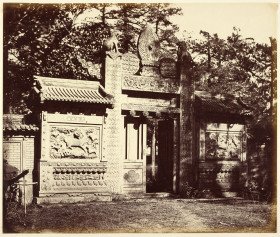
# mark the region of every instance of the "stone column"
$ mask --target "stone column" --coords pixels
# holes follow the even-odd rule
[[[193,186],[194,170],[193,171],[194,157],[194,123],[195,125],[194,118],[193,106],[194,100],[194,83],[191,74],[192,59],[188,52],[184,48],[184,51],[182,51],[178,54],[179,58],[179,67],[181,88],[180,101],[180,107],[181,111],[180,116],[180,161],[179,167],[180,171],[179,184],[179,193],[184,196],[187,186]]]
[[[108,187],[112,194],[117,193],[121,193],[122,179],[122,139],[123,121],[121,113],[121,87],[122,71],[121,54],[112,51],[106,53],[105,66],[105,90],[114,97],[115,102],[113,108],[107,108],[106,110],[107,116],[105,120],[104,129],[104,157],[108,164],[107,176],[106,178]]]

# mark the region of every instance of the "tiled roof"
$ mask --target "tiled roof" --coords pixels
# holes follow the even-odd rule
[[[218,98],[211,96],[210,95],[206,93],[196,92],[195,95],[195,106],[197,110],[205,112],[216,113],[230,114],[245,115],[251,115],[251,111],[246,107],[239,102],[236,98]]]
[[[93,81],[89,81],[68,79],[52,78],[35,76],[35,85],[34,90],[38,93],[40,93],[41,101],[59,101],[82,102],[88,103],[107,104],[113,104],[113,100],[111,96],[105,92],[104,88],[101,86],[99,82]]]
[[[3,117],[3,131],[8,132],[8,131],[17,132],[35,132],[39,130],[38,126],[37,126],[34,124],[28,124],[25,122],[25,118],[24,115],[14,115],[16,114],[10,115],[4,114]]]
[[[36,125],[32,124],[31,125],[29,124],[30,125],[25,124],[21,124],[17,123],[18,124],[4,124],[3,129],[5,131],[32,131],[30,132],[34,131],[38,131],[39,129]]]

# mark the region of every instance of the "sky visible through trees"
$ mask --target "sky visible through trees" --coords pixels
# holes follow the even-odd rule
[[[172,4],[117,4],[99,4],[4,4],[4,113],[28,113],[29,110],[25,102],[32,84],[33,75],[91,80],[97,80],[84,66],[80,58],[95,65],[100,64],[102,56],[102,42],[109,37],[111,31],[115,31],[118,36],[120,52],[137,52],[137,39],[140,32],[147,23],[151,23],[159,36],[163,53],[169,52],[171,56],[176,54],[178,42],[184,39],[195,64],[194,72],[197,90],[204,90],[216,94],[222,93],[240,97],[251,109],[254,115],[251,124],[255,128],[253,136],[261,136],[261,143],[270,138],[273,130],[271,121],[276,101],[276,79],[272,81],[271,77],[273,73],[271,66],[272,54],[276,52],[271,45],[276,45],[276,41],[272,38],[270,43],[257,42],[252,38],[242,36],[243,32],[237,27],[233,27],[230,34],[221,38],[215,33],[209,32],[200,24],[199,39],[185,32],[183,39],[177,37],[182,30],[183,21],[176,25],[176,18],[184,17],[188,8],[187,4],[182,8]],[[274,103],[272,96],[272,88],[274,88]],[[213,16],[212,22],[218,17]]]

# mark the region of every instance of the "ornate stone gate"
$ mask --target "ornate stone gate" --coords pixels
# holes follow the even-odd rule
[[[207,144],[202,141],[207,139],[202,128],[204,123],[244,124],[241,113],[242,108],[235,100],[233,108],[229,107],[229,100],[225,100],[226,105],[222,108],[220,99],[214,107],[211,103],[215,100],[211,96],[199,103],[203,96],[195,94],[192,70],[193,63],[186,49],[186,44],[179,44],[178,55],[169,54],[160,47],[158,37],[148,25],[140,34],[138,44],[138,54],[130,53],[121,54],[114,48],[108,48],[104,55],[102,64],[97,67],[101,69],[94,81],[75,80],[41,77],[35,77],[35,83],[31,97],[37,104],[33,107],[34,114],[39,115],[40,139],[40,156],[35,159],[36,168],[39,184],[37,202],[47,202],[95,200],[110,200],[114,195],[125,194],[142,194],[154,192],[164,192],[185,195],[190,187],[204,188],[208,179],[203,173],[211,163],[205,155],[205,163],[202,154]],[[204,111],[200,108],[206,108],[213,107],[213,111]],[[227,119],[229,115],[238,119]]]

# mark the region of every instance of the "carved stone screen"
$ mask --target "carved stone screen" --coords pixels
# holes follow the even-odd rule
[[[108,196],[108,191],[106,179],[107,167],[107,162],[104,161],[104,147],[102,146],[103,132],[103,125],[104,117],[92,115],[91,116],[81,115],[43,113],[42,118],[42,142],[40,166],[40,189],[39,198],[54,198],[56,201],[64,198],[60,195],[65,195],[70,198],[82,198],[85,194],[90,195],[94,198]]]
[[[240,124],[212,123],[202,124],[200,131],[200,151],[199,174],[199,187],[205,189],[211,189],[215,194],[215,195],[228,197],[237,195],[239,187],[239,172],[241,164],[246,158],[246,145],[244,125]]]

